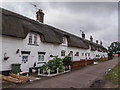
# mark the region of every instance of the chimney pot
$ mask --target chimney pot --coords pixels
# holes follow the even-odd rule
[[[92,36],[90,36],[90,40],[92,43],[93,39]]]
[[[82,38],[85,39],[85,35],[83,31],[82,34]]]
[[[44,14],[42,10],[43,9],[39,9],[36,13],[36,16],[38,21],[43,23],[44,21]]]
[[[98,40],[96,40],[97,45],[98,44]]]
[[[102,41],[100,41],[100,45],[102,45]]]

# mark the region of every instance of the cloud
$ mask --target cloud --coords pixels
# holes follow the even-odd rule
[[[85,32],[87,40],[88,38],[89,40],[90,35],[94,35],[93,36],[95,42],[96,39],[100,41],[100,40],[103,41],[103,45],[106,47],[110,45],[111,42],[119,40],[118,39],[118,4],[114,2],[93,2],[55,2],[38,2],[28,3],[30,2],[24,3],[17,2],[15,3],[4,3],[3,2],[2,7],[30,18],[36,20],[36,14],[35,16],[36,11],[32,4],[34,4],[36,4],[38,8],[42,8],[45,14],[45,23],[63,30],[74,34],[78,36],[81,36],[80,30],[82,30]]]

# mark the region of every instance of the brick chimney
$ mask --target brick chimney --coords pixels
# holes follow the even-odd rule
[[[98,44],[98,40],[96,40],[97,45]]]
[[[91,35],[90,37],[90,41],[93,42],[93,39]]]
[[[43,23],[44,21],[44,12],[43,14],[42,9],[40,9],[36,12],[36,16],[38,21]]]
[[[83,31],[82,34],[82,38],[85,39],[85,35]]]
[[[100,41],[100,45],[102,45],[102,41]]]

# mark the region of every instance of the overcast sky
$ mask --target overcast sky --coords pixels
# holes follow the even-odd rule
[[[103,41],[103,45],[106,47],[107,47],[114,41],[118,41],[118,3],[112,2],[32,2],[22,2],[24,3],[18,2],[6,2],[2,3],[2,7],[8,10],[18,13],[22,15],[30,18],[36,20],[36,10],[32,4],[36,4],[38,8],[43,9],[44,14],[45,12],[44,23],[55,27],[60,29],[71,33],[81,37],[81,33],[80,30],[84,31],[85,35],[86,33],[86,38],[89,39],[91,34],[93,37],[93,39],[94,43],[97,39],[100,43],[100,41]]]

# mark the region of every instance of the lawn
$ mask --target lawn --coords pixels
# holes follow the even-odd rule
[[[106,78],[115,84],[117,84],[120,88],[120,61],[110,72],[105,75]]]

